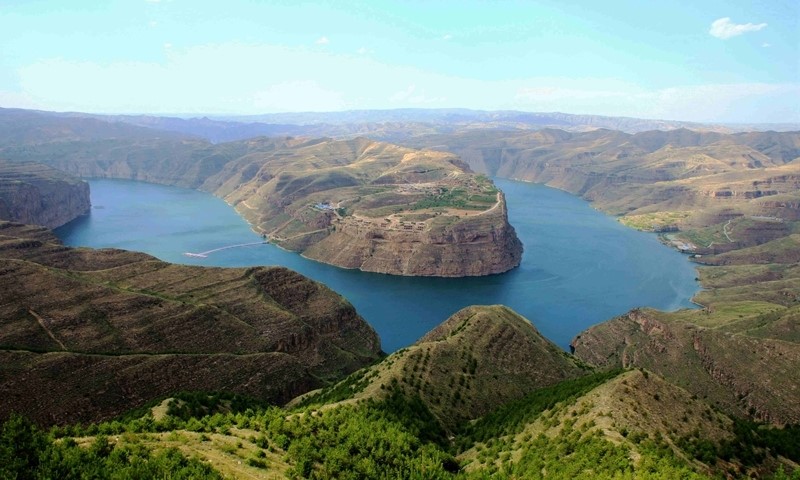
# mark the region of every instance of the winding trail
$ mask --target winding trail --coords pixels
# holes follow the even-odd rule
[[[734,241],[730,236],[728,230],[728,228],[732,220],[733,219],[729,219],[725,225],[723,227],[723,232],[725,236],[730,243],[733,243]]]
[[[203,252],[198,253],[194,253],[188,252],[184,253],[185,256],[201,258],[206,258],[210,254],[219,251],[234,248],[247,246],[260,245],[266,243],[262,241],[263,242],[255,242],[239,244],[230,245],[217,248]]]

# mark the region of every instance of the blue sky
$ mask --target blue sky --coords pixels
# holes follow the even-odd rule
[[[118,1],[0,0],[0,106],[108,113],[250,114],[295,111],[334,111],[350,109],[459,107],[615,115],[712,122],[800,122],[800,4],[797,0],[751,1],[502,1],[278,1],[122,0]]]

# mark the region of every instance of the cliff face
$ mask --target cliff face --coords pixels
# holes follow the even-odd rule
[[[63,246],[47,229],[0,222],[0,396],[0,419],[15,410],[44,423],[91,421],[112,417],[151,400],[177,391],[194,390],[228,390],[280,403],[368,364],[380,356],[378,336],[345,299],[323,286],[285,268],[205,268],[167,264],[145,254],[115,250],[74,249]]]
[[[0,160],[0,220],[4,220],[45,226],[49,228],[54,228],[65,224],[81,215],[88,213],[90,206],[89,184],[85,182],[42,164],[28,163],[11,163]]]
[[[508,221],[505,200],[501,194],[497,205],[489,210],[460,218],[452,224],[438,228],[389,229],[372,222],[335,222],[335,229],[331,234],[304,250],[303,255],[312,259],[348,268],[354,268],[366,271],[399,275],[456,277],[486,275],[505,272],[519,265],[522,253],[522,245]]]
[[[343,267],[397,275],[461,277],[500,273],[519,266],[523,248],[508,220],[504,197],[486,177],[475,174],[455,156],[446,153],[415,150],[363,139],[343,142],[313,142],[289,148],[284,146],[248,158],[248,163],[234,164],[237,174],[220,176],[236,179],[222,184],[216,189],[246,218],[280,246],[303,253],[308,258]]]

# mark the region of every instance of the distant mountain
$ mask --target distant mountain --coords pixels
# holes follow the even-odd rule
[[[633,133],[650,130],[669,130],[681,128],[712,131],[733,132],[759,130],[800,130],[800,124],[709,124],[691,122],[591,115],[571,114],[556,112],[529,112],[509,110],[491,111],[464,109],[393,109],[391,110],[357,110],[337,112],[317,112],[283,113],[243,116],[227,116],[220,119],[244,122],[259,122],[301,125],[315,125],[328,124],[333,125],[386,122],[393,123],[401,122],[461,126],[461,127],[479,124],[502,126],[509,128],[527,129],[548,127],[567,129],[584,129],[605,128]]]
[[[359,110],[336,112],[281,113],[246,116],[209,116],[198,117],[135,115],[106,115],[71,112],[61,113],[0,108],[0,131],[9,125],[2,122],[4,117],[25,122],[36,115],[49,127],[56,127],[60,118],[92,120],[112,124],[103,128],[92,121],[79,128],[82,138],[88,138],[86,134],[94,129],[100,134],[117,138],[141,135],[141,130],[126,130],[123,125],[128,125],[200,138],[216,143],[246,139],[261,136],[297,136],[347,138],[366,136],[373,139],[395,142],[424,135],[444,134],[473,129],[512,131],[523,131],[552,128],[578,132],[599,129],[609,129],[632,133],[656,130],[686,129],[711,132],[730,133],[752,131],[785,131],[800,130],[800,124],[753,124],[749,125],[713,124],[591,115],[578,115],[555,112],[489,111],[462,109],[421,109]],[[64,137],[67,132],[59,132],[57,128],[49,128],[48,133]]]
[[[148,138],[169,138],[176,139],[182,136],[165,130],[160,131],[120,122],[107,117],[79,114],[69,114],[29,110],[0,108],[0,144],[7,146],[30,146],[38,144],[55,142],[117,140],[136,140]]]

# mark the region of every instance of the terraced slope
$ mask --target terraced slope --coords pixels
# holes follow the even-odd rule
[[[682,387],[726,412],[739,417],[748,417],[775,424],[800,423],[800,407],[795,400],[800,388],[800,343],[796,342],[798,308],[787,308],[777,305],[751,302],[737,305],[738,309],[718,312],[706,310],[669,314],[648,310],[637,310],[584,331],[573,342],[575,355],[588,363],[608,367],[643,367],[662,375],[671,382]]]
[[[143,445],[158,452],[171,447],[201,459],[224,475],[239,478],[619,478],[766,478],[798,470],[800,431],[796,425],[779,428],[749,423],[726,415],[695,394],[648,370],[589,370],[539,336],[527,321],[504,307],[470,307],[456,314],[414,345],[356,373],[332,387],[305,395],[284,408],[268,407],[222,395],[181,395],[165,400],[139,418],[84,427],[56,429],[56,436],[74,436],[77,443],[93,452],[102,432],[111,436],[108,450],[124,450]]]
[[[450,431],[465,421],[477,418],[510,401],[520,398],[534,390],[586,374],[591,369],[570,356],[540,334],[528,321],[505,306],[473,306],[462,309],[411,346],[396,352],[375,365],[359,372],[332,389],[303,399],[303,403],[318,403],[337,399],[350,399],[381,398],[398,389],[410,398],[419,398],[441,424]]]
[[[182,390],[227,390],[277,402],[332,381],[380,357],[379,337],[346,300],[323,286],[284,268],[208,268],[171,265],[144,254],[117,250],[72,249],[64,246],[46,229],[2,222],[0,226],[0,390],[5,400],[0,407],[0,418],[15,410],[46,424],[105,419],[166,394]]]

